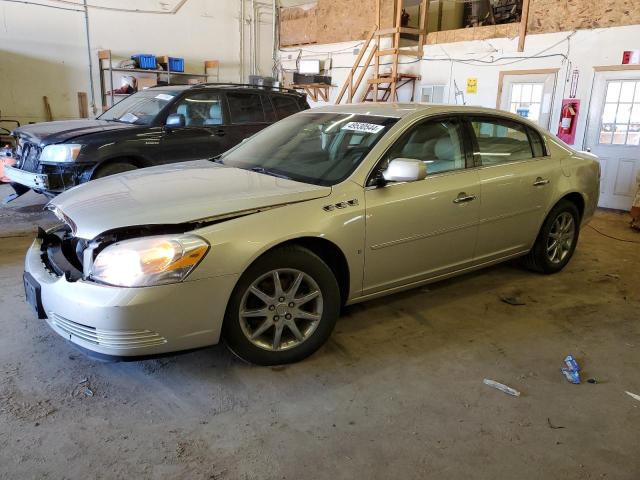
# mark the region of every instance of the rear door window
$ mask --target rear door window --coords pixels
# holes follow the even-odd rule
[[[284,118],[300,111],[299,105],[295,99],[287,96],[281,95],[273,95],[272,100],[275,107],[277,118],[280,119]]]
[[[526,126],[519,123],[505,119],[493,118],[471,118],[470,123],[475,135],[477,147],[473,154],[480,160],[482,165],[488,166],[530,159],[534,156]]]
[[[246,93],[240,92],[228,92],[227,97],[231,120],[232,124],[255,123],[265,123],[265,114],[259,94]]]

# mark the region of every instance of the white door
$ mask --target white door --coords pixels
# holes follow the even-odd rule
[[[552,102],[556,81],[557,72],[551,73],[510,74],[504,71],[502,79],[502,91],[500,99],[500,109],[520,115],[536,123],[543,128],[549,129],[552,106]]]
[[[613,209],[630,210],[635,193],[636,184],[635,180],[640,164],[640,71],[608,71],[596,72],[589,114],[589,122],[586,145],[594,154],[598,155],[601,165],[601,186],[599,206]]]

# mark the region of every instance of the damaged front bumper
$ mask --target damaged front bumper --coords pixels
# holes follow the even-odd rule
[[[110,286],[83,279],[71,248],[58,244],[52,239],[53,231],[41,231],[28,251],[25,262],[25,288],[27,300],[33,307],[38,317],[44,320],[56,333],[85,350],[109,357],[141,357],[202,347],[218,343],[228,298],[238,279],[238,275],[226,275],[151,287],[130,288]]]
[[[59,193],[75,185],[75,176],[73,172],[45,173],[38,173],[30,172],[11,166],[5,166],[5,176],[8,177],[11,183],[16,183],[37,191]]]

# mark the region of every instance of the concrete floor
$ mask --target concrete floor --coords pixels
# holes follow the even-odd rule
[[[33,317],[24,302],[21,281],[23,254],[31,239],[22,235],[42,218],[33,203],[42,201],[32,194],[0,210],[0,352],[0,478],[219,478],[223,479],[376,478],[489,478],[636,479],[640,477],[640,402],[625,394],[625,390],[640,394],[640,245],[606,238],[590,228],[584,229],[574,259],[561,275],[540,276],[508,264],[346,309],[329,344],[305,362],[285,367],[257,368],[238,362],[222,345],[179,356],[132,363],[100,363],[87,358]],[[591,224],[610,235],[640,241],[640,236],[626,229],[627,216],[601,211]],[[574,353],[583,367],[583,378],[596,377],[598,384],[570,385],[559,372],[563,357]],[[483,377],[503,382],[523,392],[517,399],[483,385]],[[503,296],[519,296],[527,305],[510,306],[499,299]]]

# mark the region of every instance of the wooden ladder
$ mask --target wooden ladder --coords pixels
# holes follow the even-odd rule
[[[410,56],[416,58],[422,58],[427,34],[426,30],[429,0],[421,0],[419,12],[419,28],[402,27],[403,0],[394,0],[394,24],[393,28],[380,29],[381,19],[381,0],[376,1],[376,24],[363,45],[334,103],[339,104],[347,93],[345,103],[352,103],[358,88],[366,72],[374,59],[373,76],[367,80],[368,87],[358,101],[397,101],[397,89],[410,83],[412,87],[412,101],[415,87],[415,81],[420,79],[420,76],[406,73],[399,73],[399,56]],[[402,33],[418,35],[417,50],[399,47]],[[380,69],[381,64],[380,57],[391,57],[391,73],[381,74]],[[393,41],[391,48],[381,49],[381,37],[392,37]],[[369,53],[364,64],[359,65],[367,50]],[[356,77],[357,69],[361,69],[358,75]],[[379,94],[381,90],[383,94],[381,98]]]

